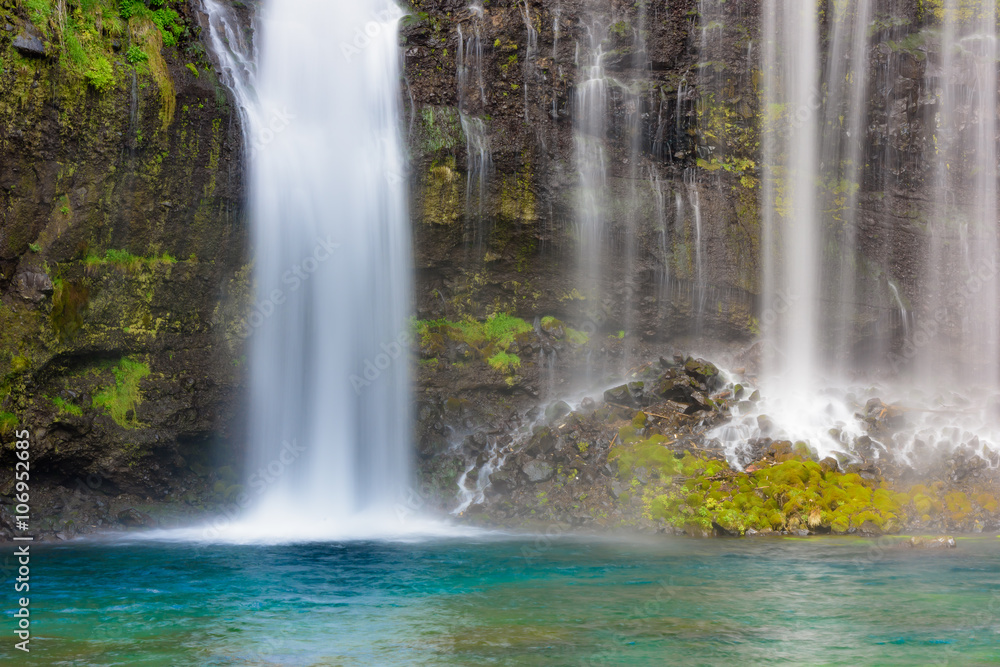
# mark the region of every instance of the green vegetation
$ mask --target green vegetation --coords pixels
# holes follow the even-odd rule
[[[48,53],[57,59],[64,70],[100,94],[109,93],[123,81],[122,72],[127,68],[151,75],[159,87],[163,106],[161,116],[164,126],[172,120],[175,99],[173,83],[161,52],[161,48],[175,46],[188,33],[180,15],[171,5],[179,4],[179,0],[81,0],[64,4],[55,0],[22,0],[28,16],[41,33]],[[122,54],[115,51],[122,40],[130,45]]]
[[[499,351],[487,359],[487,363],[493,368],[502,372],[507,373],[515,369],[520,367],[521,361],[518,356],[504,351]]]
[[[192,73],[195,77],[199,77],[199,71],[196,66],[192,63],[187,63],[186,66],[187,69],[192,72]]]
[[[633,494],[638,494],[642,485],[635,473],[643,468],[650,479],[640,494],[645,516],[683,529],[709,532],[716,526],[731,534],[743,534],[748,530],[773,531],[806,529],[823,532],[844,533],[858,529],[889,533],[898,532],[907,521],[962,523],[982,517],[996,509],[999,500],[991,493],[944,493],[944,484],[917,485],[900,492],[880,480],[865,480],[859,475],[815,462],[804,443],[787,449],[776,462],[762,461],[743,471],[732,470],[726,462],[690,452],[674,452],[664,435],[638,436],[636,431],[644,425],[637,419],[619,429],[619,444],[609,452],[609,461],[617,462],[619,477],[630,485]]]
[[[127,251],[110,249],[106,251],[103,257],[95,253],[90,253],[85,257],[84,262],[87,272],[92,272],[98,268],[110,266],[127,273],[134,273],[144,268],[153,269],[159,266],[169,266],[175,264],[177,260],[167,253],[158,256],[142,257],[134,255]]]
[[[459,116],[456,109],[449,107],[442,107],[424,106],[420,112],[423,128],[424,139],[423,143],[425,152],[434,153],[439,151],[453,149],[461,144],[462,133]]]
[[[127,62],[134,64],[146,62],[148,61],[149,57],[143,49],[134,45],[129,47],[126,53],[126,58]]]
[[[28,247],[30,251],[34,253],[38,253],[41,251],[41,247],[36,243],[30,243]]]
[[[51,326],[61,340],[66,340],[78,331],[83,324],[83,313],[89,304],[89,290],[86,285],[74,282],[68,282],[56,277],[53,281],[53,290],[52,309],[50,315]]]
[[[564,339],[576,346],[581,346],[587,344],[590,338],[589,335],[584,332],[565,326],[563,322],[552,316],[546,316],[541,319],[540,323],[543,331],[552,335],[557,339]]]
[[[7,435],[14,431],[17,428],[19,421],[16,415],[8,412],[0,412],[0,434]]]
[[[140,381],[151,373],[148,364],[139,362],[126,358],[122,358],[117,367],[113,369],[115,384],[106,388],[93,396],[93,408],[104,408],[116,423],[124,428],[136,428],[143,425],[136,419],[135,409],[141,402],[141,395],[139,387]]]
[[[619,38],[625,38],[631,36],[632,32],[630,25],[625,21],[619,21],[609,26],[609,32],[610,34]]]
[[[68,414],[74,416],[82,416],[83,412],[81,408],[59,397],[49,399],[57,409],[60,414]]]
[[[467,318],[457,321],[443,319],[430,321],[414,321],[415,333],[421,345],[422,349],[435,356],[443,352],[445,339],[465,343],[479,357],[486,361],[492,368],[508,373],[520,366],[521,360],[516,354],[509,350],[519,336],[533,331],[532,325],[522,319],[503,313],[498,313],[483,321]]]

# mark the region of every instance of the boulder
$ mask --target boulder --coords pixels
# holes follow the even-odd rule
[[[571,407],[564,401],[558,401],[548,406],[545,410],[545,415],[546,421],[551,422],[563,417],[571,412]]]
[[[537,460],[530,460],[522,466],[522,470],[530,482],[535,483],[545,482],[553,477],[554,469],[552,465],[546,462]]]
[[[956,548],[957,544],[954,538],[950,536],[930,537],[924,537],[914,536],[905,545],[911,548],[928,549],[943,549]]]
[[[53,294],[54,289],[52,281],[44,272],[29,270],[25,270],[17,274],[15,282],[18,293],[22,299],[34,303],[39,303],[49,296]]]
[[[703,359],[695,359],[689,357],[684,364],[684,369],[685,373],[711,389],[715,388],[721,381],[719,369],[713,364]]]
[[[14,38],[12,45],[15,49],[23,55],[31,57],[44,57],[46,54],[45,47],[40,37],[29,33],[21,33]]]
[[[640,407],[645,394],[644,382],[631,382],[631,383],[620,385],[604,392],[604,399],[606,403],[630,407]]]
[[[134,508],[128,508],[119,512],[116,517],[119,524],[126,527],[153,527],[157,524],[149,515]]]

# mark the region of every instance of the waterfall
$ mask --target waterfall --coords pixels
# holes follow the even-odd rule
[[[466,140],[466,198],[465,207],[470,235],[477,243],[481,243],[486,234],[488,181],[493,169],[491,142],[487,128],[482,119],[473,115],[473,109],[483,110],[486,104],[485,86],[483,76],[482,26],[484,11],[480,4],[473,4],[468,8],[471,14],[472,33],[466,38],[460,23],[457,28],[458,38],[456,77],[458,92],[458,107],[461,127]]]
[[[398,128],[400,65],[396,26],[402,12],[384,0],[273,0],[261,9],[256,73],[245,44],[239,42],[231,9],[214,0],[203,0],[216,58],[240,105],[252,149],[249,182],[256,304],[250,323],[250,432],[247,490],[255,502],[244,522],[250,532],[306,538],[399,529],[393,504],[408,487],[411,477],[410,390],[407,347],[411,280],[409,225],[405,194],[405,166]]]
[[[683,181],[688,195],[688,199],[692,214],[693,234],[693,262],[691,300],[694,317],[694,330],[696,335],[701,335],[702,329],[703,313],[707,288],[703,256],[704,242],[702,232],[702,218],[699,187],[694,169],[685,169],[683,176]]]
[[[605,228],[605,197],[607,180],[604,144],[608,111],[608,82],[604,73],[602,44],[604,36],[602,27],[595,21],[586,29],[589,39],[588,64],[579,66],[581,80],[575,94],[574,123],[574,136],[575,156],[580,177],[580,192],[577,204],[578,234],[580,249],[581,284],[585,286],[587,298],[600,303],[601,269],[601,249]],[[577,46],[577,59],[581,58]]]
[[[907,349],[928,381],[944,378],[994,389],[1000,381],[1000,326],[998,274],[996,131],[997,127],[997,49],[996,4],[992,2],[968,3],[946,0],[943,7],[940,42],[941,62],[939,71],[928,70],[928,83],[938,104],[934,122],[935,162],[934,195],[936,209],[930,223],[928,244],[929,266],[926,276],[929,303],[916,323]],[[952,359],[939,353],[944,344],[960,353]]]
[[[815,185],[819,176],[818,153],[818,22],[816,5],[795,0],[764,0],[765,41],[764,73],[765,109],[786,109],[787,118],[771,119],[778,126],[765,128],[764,157],[764,197],[762,217],[764,222],[764,334],[773,345],[767,363],[775,390],[787,391],[791,395],[807,395],[815,378],[818,362],[816,309],[819,299],[819,227]],[[786,300],[790,303],[784,308],[780,300]]]

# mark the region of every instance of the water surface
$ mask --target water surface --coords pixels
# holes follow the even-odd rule
[[[640,542],[624,540],[470,539],[404,543],[364,542],[256,546],[143,543],[86,543],[36,548],[32,563],[33,663],[60,665],[785,665],[983,665],[1000,663],[1000,540],[993,537],[959,539],[959,548],[948,552],[904,551],[887,543],[844,538],[693,541],[679,538]],[[2,653],[16,660],[10,641]]]

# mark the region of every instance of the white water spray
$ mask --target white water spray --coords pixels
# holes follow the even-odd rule
[[[398,7],[382,0],[273,0],[261,10],[258,71],[246,64],[253,61],[233,43],[234,25],[229,9],[212,0],[205,0],[215,52],[243,111],[249,138],[268,137],[251,153],[249,182],[257,318],[251,316],[250,441],[247,488],[251,503],[234,532],[301,539],[402,532],[396,508],[411,479],[410,389],[406,347],[411,285],[409,224],[406,205],[403,152],[398,129],[400,60],[397,38]],[[278,111],[285,122],[272,121]]]

